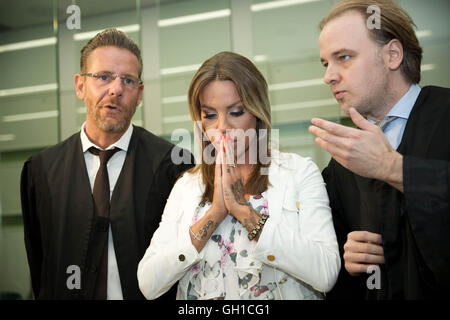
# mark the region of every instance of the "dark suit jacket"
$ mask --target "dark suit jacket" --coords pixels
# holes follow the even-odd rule
[[[450,280],[450,89],[429,86],[422,89],[409,117],[402,139],[397,151],[403,155],[403,177],[404,193],[379,180],[365,178],[351,172],[332,159],[323,174],[326,183],[341,255],[349,232],[357,230],[364,230],[382,234],[385,264],[381,266],[381,289],[368,289],[366,282],[370,275],[351,277],[345,269],[343,260],[340,274],[334,289],[328,294],[328,298],[379,299],[412,299],[448,297]]]
[[[37,299],[93,299],[101,252],[92,242],[92,232],[95,225],[93,200],[79,132],[66,140],[32,157],[25,162],[21,178],[21,194],[26,248],[34,293]],[[167,198],[178,176],[192,165],[188,164],[175,165],[171,160],[172,151],[179,153],[181,149],[135,125],[124,164],[112,195],[110,217],[116,255],[124,299],[144,299],[138,287],[137,274],[137,266],[150,242],[153,232],[157,229]],[[81,271],[81,289],[68,289],[66,282],[71,273],[67,273],[67,268],[72,265],[79,266]],[[192,156],[188,151],[182,150],[188,153],[193,164]]]

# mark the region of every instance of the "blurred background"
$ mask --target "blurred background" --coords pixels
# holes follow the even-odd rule
[[[269,85],[273,125],[279,132],[279,149],[311,157],[322,170],[330,159],[328,154],[317,147],[307,130],[310,118],[318,116],[349,125],[349,119],[343,114],[327,86],[323,82],[324,70],[320,63],[317,41],[319,33],[318,24],[336,1],[326,0],[98,0],[59,1],[54,0],[0,0],[0,299],[33,299],[24,244],[19,190],[20,174],[24,160],[43,149],[65,139],[78,131],[85,118],[85,105],[75,97],[73,77],[79,70],[80,49],[98,32],[106,28],[115,27],[125,31],[141,48],[144,65],[143,80],[145,85],[144,98],[133,119],[134,124],[141,126],[170,141],[175,129],[182,128],[193,131],[187,107],[187,89],[195,72],[204,60],[221,51],[234,51],[250,58],[264,75]],[[421,86],[432,84],[450,88],[450,0],[397,0],[413,17],[417,27],[417,35],[424,50]],[[76,29],[75,11],[69,10],[72,4],[80,8],[80,28]],[[172,142],[193,150],[193,142],[173,140]]]

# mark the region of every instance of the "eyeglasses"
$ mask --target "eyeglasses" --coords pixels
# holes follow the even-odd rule
[[[133,76],[127,75],[122,75],[114,74],[107,72],[104,72],[100,73],[82,73],[81,76],[85,76],[92,77],[94,80],[96,85],[101,86],[105,86],[109,84],[113,81],[118,77],[120,78],[123,85],[127,88],[132,89],[136,89],[142,82],[141,80]]]

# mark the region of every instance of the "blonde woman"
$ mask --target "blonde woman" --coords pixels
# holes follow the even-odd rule
[[[318,168],[310,159],[270,149],[271,118],[267,84],[263,76],[247,58],[231,52],[222,52],[205,61],[192,80],[188,94],[190,114],[201,135],[202,155],[198,165],[177,181],[168,200],[161,222],[138,268],[139,287],[146,298],[155,299],[167,291],[178,281],[177,299],[323,299],[323,294],[333,287],[340,269],[340,259],[326,189]]]

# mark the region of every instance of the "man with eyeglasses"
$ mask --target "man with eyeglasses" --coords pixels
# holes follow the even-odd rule
[[[74,76],[76,94],[86,105],[86,121],[79,132],[60,143],[28,159],[22,171],[21,188],[22,206],[26,247],[34,294],[36,299],[96,299],[100,300],[143,299],[137,280],[137,266],[150,242],[151,236],[158,226],[167,198],[177,177],[194,164],[192,155],[140,127],[131,124],[131,120],[141,100],[144,86],[140,79],[142,71],[142,61],[139,48],[126,34],[115,29],[108,29],[96,35],[81,50],[81,73]],[[178,157],[183,154],[187,163],[175,164],[172,160],[172,154]]]

